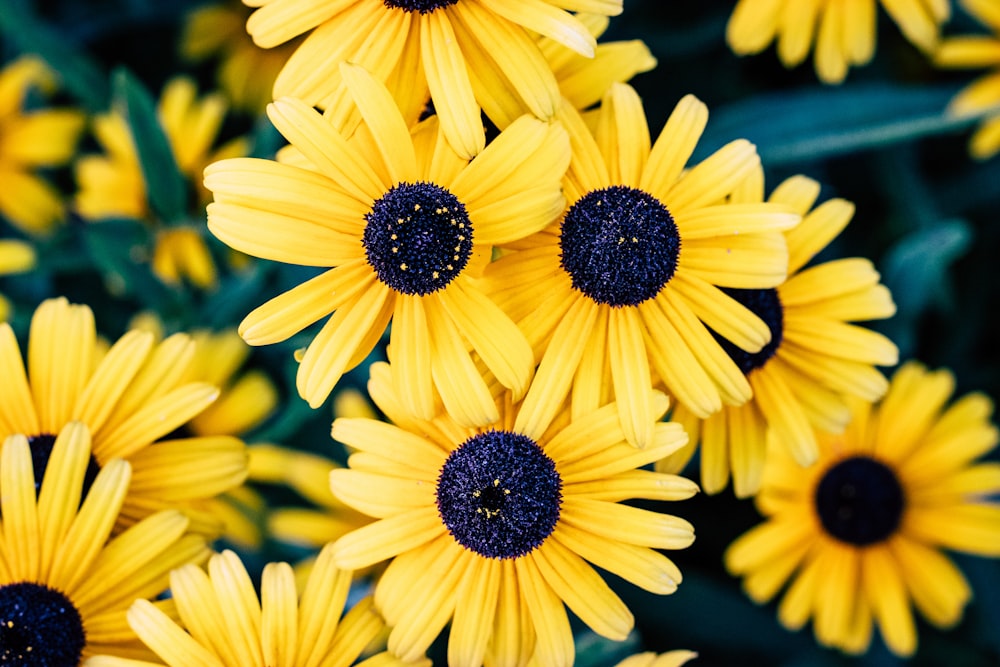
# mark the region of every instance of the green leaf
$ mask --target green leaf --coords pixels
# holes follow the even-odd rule
[[[180,294],[164,285],[151,271],[149,261],[137,261],[137,257],[147,252],[152,245],[147,227],[140,222],[129,219],[110,219],[87,225],[82,236],[84,245],[105,282],[106,289],[113,295],[134,297],[158,313],[177,312],[183,308]]]
[[[66,35],[55,30],[15,2],[5,1],[0,16],[0,30],[22,53],[33,53],[42,58],[59,76],[64,87],[89,111],[93,113],[105,110],[108,106],[109,92],[106,73],[83,51],[67,40]]]
[[[973,238],[973,230],[969,224],[961,220],[948,220],[931,227],[917,230],[906,235],[889,248],[880,266],[883,283],[891,290],[898,312],[880,328],[896,342],[902,359],[910,356],[918,329],[918,318],[932,306],[948,304],[951,289],[949,270],[952,264],[970,249]]]
[[[126,120],[134,141],[146,185],[150,205],[155,214],[168,224],[184,220],[186,215],[187,188],[184,176],[180,172],[168,139],[159,120],[153,99],[143,84],[124,68],[118,68],[113,75],[114,105]]]
[[[954,117],[946,114],[945,107],[959,89],[953,86],[907,86],[892,84],[857,84],[834,88],[808,89],[796,92],[759,95],[745,101],[714,109],[701,144],[711,151],[733,139],[743,137],[756,144],[764,164],[770,167],[793,163],[819,160],[850,153],[919,139],[923,137],[959,131],[977,121],[980,116]]]

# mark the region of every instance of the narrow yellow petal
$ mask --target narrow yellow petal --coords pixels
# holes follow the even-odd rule
[[[421,58],[425,69],[430,93],[441,122],[441,128],[453,148],[464,158],[470,159],[480,153],[485,147],[485,135],[480,115],[480,108],[476,101],[456,35],[446,12],[430,12],[419,17],[420,29]]]
[[[352,368],[351,363],[356,356],[365,355],[374,347],[373,332],[380,336],[391,319],[394,302],[394,293],[381,283],[375,283],[373,289],[362,293],[337,309],[308,346],[301,360],[296,377],[296,383],[299,394],[314,408],[319,407],[326,399],[343,374]]]
[[[634,617],[628,608],[596,572],[579,556],[556,540],[548,540],[531,554],[545,582],[590,629],[603,636],[616,641],[623,641],[634,627]]]
[[[27,440],[22,434],[9,436],[4,442],[0,454],[0,481],[3,491],[0,501],[3,516],[2,531],[6,552],[7,567],[13,580],[34,581],[40,580],[41,550],[38,517],[35,493],[35,477],[32,471],[32,456]]]
[[[612,182],[632,186],[639,184],[650,153],[651,143],[647,122],[641,99],[632,87],[623,83],[614,83],[604,95],[595,135],[596,140],[606,163],[609,167]]]
[[[340,64],[340,73],[374,138],[382,159],[387,165],[391,181],[397,183],[402,181],[413,182],[417,177],[417,162],[408,130],[395,101],[384,85],[372,77],[368,71],[357,65],[347,62]]]
[[[219,388],[203,383],[190,383],[153,400],[113,429],[107,432],[100,432],[101,439],[94,444],[94,456],[102,463],[113,457],[128,457],[151,443],[182,425],[218,397]]]
[[[358,569],[371,565],[429,542],[446,530],[435,508],[423,507],[369,524],[342,537],[335,543],[334,556],[337,566],[346,569]]]
[[[484,559],[469,568],[468,575],[458,591],[458,596],[448,644],[448,664],[458,667],[479,667],[483,664],[484,658],[491,635],[500,591],[500,580],[503,568],[499,559]]]
[[[499,382],[511,391],[515,402],[522,398],[532,377],[534,363],[532,351],[525,337],[514,323],[489,299],[464,281],[459,280],[439,294],[441,304],[463,337],[480,357]]]
[[[474,427],[490,424],[499,420],[499,412],[487,385],[469,354],[465,343],[462,339],[457,324],[446,309],[443,294],[432,300],[428,299],[426,310],[432,338],[432,377],[448,415],[460,425]],[[397,387],[397,391],[406,389]]]
[[[171,667],[187,666],[194,667],[225,667],[224,663],[177,625],[164,613],[147,600],[136,600],[128,611],[129,624],[144,643]]]
[[[580,529],[561,521],[550,538],[558,541],[588,561],[651,593],[663,595],[674,593],[682,579],[681,572],[672,561],[656,550],[605,539],[595,535],[588,529]]]
[[[536,635],[535,657],[542,664],[552,667],[568,667],[573,664],[575,655],[572,633],[567,615],[562,602],[545,581],[533,557],[529,556],[514,560],[514,564],[521,593],[530,616]]]
[[[263,570],[261,578],[261,629],[260,638],[264,665],[295,665],[298,640],[298,602],[293,569],[286,563],[268,563]]]

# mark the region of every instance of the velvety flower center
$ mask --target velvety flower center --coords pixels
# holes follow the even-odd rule
[[[440,516],[455,539],[464,547],[486,558],[514,558],[522,556],[537,548],[553,531],[560,514],[562,482],[553,462],[535,441],[524,435],[507,431],[494,430],[472,436],[451,453],[442,468],[438,481],[436,493]]]
[[[35,481],[36,497],[40,491],[45,472],[52,453],[56,437],[50,434],[41,434],[28,438],[31,455]],[[92,454],[89,459],[82,487],[81,500],[85,498],[97,476],[101,468]]]
[[[598,303],[616,307],[637,305],[657,295],[675,273],[680,249],[680,237],[672,216],[660,201],[646,192],[626,186],[613,186],[590,192],[571,206],[562,224],[560,237],[561,265],[570,277],[573,287]]]
[[[827,470],[817,487],[815,495],[816,508],[824,529],[832,536],[844,542],[858,546],[865,546],[880,542],[891,536],[899,526],[905,506],[904,492],[894,472],[885,464],[866,456],[856,456],[838,462]]]
[[[471,255],[473,230],[464,206],[450,191],[435,184],[426,182],[408,183],[403,182],[395,185],[374,203],[370,212],[365,215],[366,223],[362,241],[368,261],[381,281],[398,292],[422,296],[444,288],[465,268]]]
[[[722,288],[722,291],[746,307],[766,323],[771,333],[771,339],[760,351],[753,353],[747,352],[717,334],[713,334],[724,350],[745,375],[761,367],[777,352],[783,337],[783,307],[776,289],[771,288],[763,289],[746,289]]]
[[[416,11],[422,14],[432,12],[438,9],[450,6],[456,4],[459,0],[384,0],[384,5],[391,9],[400,9],[406,12],[411,12]]]
[[[65,595],[44,585],[28,582],[19,582],[0,586],[0,664],[21,667],[37,666],[52,667],[74,667],[79,664],[86,641],[81,615]]]

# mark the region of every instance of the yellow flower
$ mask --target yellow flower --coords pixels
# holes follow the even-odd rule
[[[46,234],[65,217],[63,195],[39,173],[41,169],[66,165],[73,156],[86,119],[81,111],[66,109],[25,109],[25,98],[29,90],[36,89],[45,94],[52,93],[56,85],[56,77],[39,58],[25,56],[6,65],[0,72],[0,184],[0,215],[24,232],[35,235]]]
[[[517,418],[516,427],[534,438],[570,394],[573,413],[578,416],[616,399],[627,441],[640,446],[650,441],[654,421],[647,395],[657,373],[671,396],[701,417],[750,398],[750,387],[740,370],[710,333],[706,325],[748,351],[759,351],[771,337],[766,324],[719,288],[772,288],[784,279],[788,257],[782,231],[798,222],[800,216],[783,206],[770,203],[720,203],[760,162],[754,146],[745,140],[733,141],[699,164],[685,169],[708,118],[707,107],[691,95],[681,99],[652,147],[642,104],[632,87],[615,83],[603,99],[595,134],[591,134],[580,115],[565,102],[560,116],[569,131],[574,154],[563,186],[570,206],[550,227],[506,248],[510,251],[484,270],[484,289],[523,329],[540,364]]]
[[[800,224],[785,232],[789,254],[789,278],[775,288],[725,291],[764,320],[771,330],[771,341],[758,352],[748,353],[723,340],[723,348],[746,375],[753,392],[753,399],[739,406],[728,406],[701,421],[683,405],[677,407],[671,418],[684,424],[691,438],[688,447],[656,465],[665,472],[682,470],[700,440],[701,487],[708,493],[717,493],[726,486],[731,471],[735,495],[746,498],[758,492],[766,452],[773,448],[785,449],[801,466],[813,463],[819,454],[814,428],[841,433],[850,418],[844,395],[853,395],[872,402],[881,398],[889,384],[874,365],[892,366],[899,360],[896,346],[883,335],[850,323],[892,317],[896,307],[870,260],[859,258],[840,259],[806,267],[807,263],[844,229],[854,214],[854,205],[842,199],[831,199],[813,208],[820,189],[819,183],[799,175],[786,180],[776,188],[767,201],[783,204],[804,216]],[[760,171],[733,195],[732,201],[757,202],[763,200],[763,175]]]
[[[63,297],[43,301],[32,318],[27,349],[27,373],[15,335],[8,324],[0,324],[0,430],[0,437],[23,433],[41,457],[62,427],[70,421],[82,421],[93,435],[93,457],[97,466],[106,466],[111,459],[122,458],[129,462],[134,473],[117,523],[121,529],[161,509],[180,509],[192,518],[192,529],[211,536],[219,531],[217,519],[196,510],[195,504],[239,485],[248,473],[244,442],[229,435],[163,439],[188,422],[216,399],[219,389],[204,382],[183,382],[182,376],[194,352],[194,344],[187,335],[176,334],[155,345],[152,333],[130,330],[103,353],[98,344],[93,313],[88,306],[72,305]]]
[[[73,206],[82,218],[92,221],[120,217],[142,220],[150,226],[155,236],[152,258],[152,270],[167,284],[177,284],[185,278],[198,287],[209,288],[216,284],[216,269],[200,225],[188,224],[166,225],[151,213],[142,167],[125,118],[117,110],[97,117],[92,121],[95,136],[105,154],[83,156],[75,162],[75,174],[78,188]],[[175,77],[164,88],[158,107],[159,118],[179,169],[193,191],[200,211],[211,197],[201,182],[204,166],[213,161],[247,153],[246,139],[238,138],[213,149],[227,109],[226,103],[220,93],[210,94],[199,100],[194,80],[184,77]]]
[[[973,68],[988,67],[993,69],[981,76],[967,86],[953,98],[948,107],[949,112],[956,115],[980,114],[987,111],[985,119],[970,138],[969,147],[970,154],[976,159],[985,160],[1000,152],[1000,4],[992,0],[960,0],[966,10],[994,32],[993,36],[973,35],[943,39],[934,56],[935,65],[948,68]]]
[[[186,534],[188,520],[176,510],[166,510],[149,516],[112,538],[112,532],[134,475],[128,462],[116,457],[105,462],[97,472],[92,466],[90,431],[81,422],[67,422],[50,445],[45,470],[35,470],[41,457],[23,434],[6,436],[0,452],[0,511],[4,520],[0,538],[0,663],[22,665],[78,665],[83,657],[103,653],[132,657],[147,654],[125,622],[126,609],[138,598],[153,608],[171,610],[171,602],[156,599],[167,588],[169,571],[186,564],[202,562],[210,553],[202,537]]]
[[[268,563],[263,570],[259,596],[239,556],[228,550],[210,557],[207,573],[194,565],[181,567],[170,574],[171,594],[180,618],[179,624],[147,600],[137,600],[128,611],[128,622],[142,641],[169,667],[211,666],[216,667],[305,667],[310,665],[351,666],[385,625],[373,610],[370,597],[361,600],[340,619],[340,614],[346,604],[352,578],[351,572],[336,569],[329,548],[322,553],[300,597],[291,568],[287,563]],[[123,660],[99,655],[86,661],[83,667],[154,667],[160,663]],[[384,652],[357,664],[369,667],[405,667],[402,661]],[[414,667],[431,667],[427,659],[406,663]]]
[[[574,658],[573,636],[564,604],[598,634],[621,642],[634,626],[631,612],[593,568],[591,563],[651,592],[664,595],[674,592],[682,576],[675,564],[657,550],[689,547],[695,537],[690,523],[674,516],[621,503],[631,498],[664,501],[687,499],[698,490],[695,484],[684,478],[640,469],[684,444],[686,436],[677,423],[659,422],[645,450],[627,445],[613,404],[572,419],[566,409],[538,436],[530,437],[514,426],[518,409],[507,392],[497,400],[500,420],[483,428],[466,428],[445,414],[429,422],[409,417],[402,396],[391,388],[390,367],[380,361],[371,366],[370,394],[392,423],[368,419],[339,418],[333,422],[332,437],[356,450],[348,459],[349,469],[332,471],[329,481],[336,497],[378,520],[338,539],[332,549],[339,567],[354,569],[392,559],[376,584],[374,602],[391,628],[387,648],[406,660],[421,655],[451,620],[447,662],[454,667],[525,664],[532,655],[546,667],[570,666]],[[657,418],[667,409],[664,395],[650,397]]]
[[[541,119],[551,119],[557,110],[559,93],[554,76],[531,35],[538,32],[588,57],[594,55],[595,39],[584,24],[562,8],[570,4],[575,11],[607,15],[620,14],[623,0],[579,0],[569,3],[559,0],[359,0],[352,2],[327,0],[254,0],[257,9],[247,22],[247,30],[259,46],[271,47],[311,31],[286,64],[275,83],[274,97],[293,96],[343,117],[351,110],[338,66],[345,61],[361,65],[386,84],[403,110],[404,119],[411,125],[425,107],[429,96],[440,119],[444,135],[455,151],[468,160],[483,150],[485,142],[480,110],[483,94],[516,98]]]
[[[385,87],[359,66],[343,65],[343,75],[365,122],[349,137],[301,101],[286,97],[268,106],[270,119],[300,154],[295,164],[257,159],[234,159],[215,163],[206,170],[205,181],[216,197],[208,209],[208,229],[229,246],[258,258],[330,269],[255,309],[240,324],[240,334],[252,345],[278,343],[333,312],[301,356],[296,387],[313,408],[323,403],[343,374],[363,361],[392,321],[389,350],[397,380],[415,414],[432,417],[441,401],[462,423],[481,424],[496,420],[494,401],[469,352],[470,347],[501,384],[522,395],[532,374],[532,353],[518,328],[472,284],[496,244],[515,241],[547,225],[564,206],[559,183],[569,159],[568,139],[562,127],[525,116],[508,128],[470,163],[449,149],[433,116],[410,131]]]
[[[36,261],[36,256],[32,246],[22,241],[11,239],[1,239],[0,244],[0,276],[23,273],[32,269]],[[9,317],[11,309],[10,302],[0,293],[0,322],[6,321]]]
[[[694,652],[685,650],[675,650],[659,654],[648,652],[633,655],[619,662],[615,667],[679,667],[686,664],[698,655]]]
[[[270,50],[262,49],[253,43],[245,28],[251,10],[238,0],[226,0],[197,7],[185,17],[183,32],[180,41],[180,50],[183,57],[192,62],[200,62],[213,58],[219,61],[215,80],[231,102],[233,109],[254,115],[262,113],[265,107],[272,99],[272,88],[278,74],[301,40],[295,40]]]
[[[865,651],[870,643],[873,624],[877,625],[889,650],[904,657],[915,652],[917,641],[912,605],[933,625],[947,628],[958,622],[972,592],[967,580],[941,549],[993,557],[1000,556],[1000,479],[998,463],[976,461],[995,446],[999,432],[989,421],[993,407],[988,397],[974,392],[948,405],[955,382],[949,371],[930,372],[917,362],[909,362],[896,371],[884,400],[875,405],[854,399],[851,422],[842,435],[819,434],[820,459],[805,470],[781,448],[769,453],[757,507],[768,519],[736,540],[727,551],[724,562],[731,573],[743,576],[746,593],[759,604],[771,599],[789,582],[778,608],[778,618],[788,629],[800,629],[811,617],[817,641],[855,654]]]
[[[637,74],[652,70],[658,62],[642,40],[619,41],[598,43],[591,58],[550,37],[539,36],[537,42],[544,58],[555,77],[560,95],[580,112],[597,105],[613,82],[624,83]],[[521,115],[534,112],[525,101],[500,86],[481,84],[476,75],[481,69],[477,66],[473,72],[472,81],[484,112],[498,128],[505,128]],[[609,17],[598,14],[577,14],[577,18],[596,40],[608,29]]]
[[[877,30],[876,0],[739,0],[727,25],[726,38],[733,52],[739,55],[755,54],[764,50],[772,41],[776,41],[778,57],[787,68],[795,67],[804,61],[815,43],[815,69],[820,81],[829,84],[838,84],[845,80],[849,66],[867,64],[874,54]],[[946,0],[878,0],[880,4],[909,41],[925,52],[933,51],[939,38],[940,26],[950,18],[950,2]]]

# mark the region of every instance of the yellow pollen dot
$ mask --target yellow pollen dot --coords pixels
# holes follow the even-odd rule
[[[460,223],[459,226],[460,229],[464,229],[465,228],[465,224],[464,223]]]
[[[419,204],[415,204],[414,207],[414,211],[418,211],[420,210],[420,206]]]
[[[432,274],[432,278],[434,279],[438,279],[439,277],[439,272],[437,271],[433,271]]]
[[[624,237],[619,237],[618,242],[618,244],[622,244],[625,240]]]
[[[392,234],[390,237],[391,240],[397,240],[398,238],[399,237],[395,234]]]
[[[456,225],[457,223],[456,219],[452,218],[450,220],[450,224],[452,225]]]
[[[479,490],[475,490],[472,495],[473,495],[473,497],[477,498],[481,496],[481,491]]]
[[[632,242],[634,243],[638,243],[638,238],[633,236],[632,238]]]
[[[398,251],[398,247],[393,247],[392,250],[393,253],[397,253]]]
[[[452,264],[448,264],[447,266],[446,264],[446,269],[450,271],[454,269],[454,268]]]
[[[405,271],[409,268],[405,262],[399,265],[400,270]]]
[[[403,218],[397,218],[397,222],[398,224],[402,224],[405,222]]]
[[[459,237],[458,237],[460,241],[463,241],[467,238],[463,235],[459,235]]]
[[[500,483],[500,480],[497,478],[495,478],[493,482],[494,487],[498,487]]]

